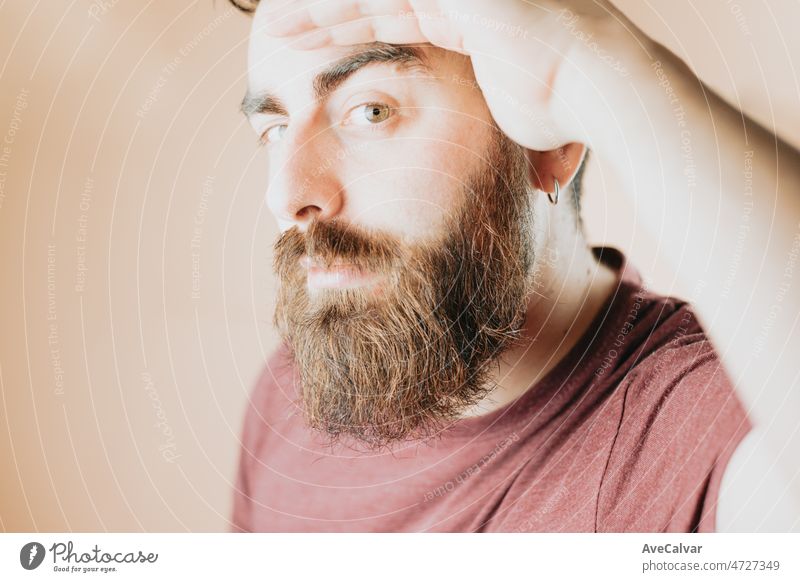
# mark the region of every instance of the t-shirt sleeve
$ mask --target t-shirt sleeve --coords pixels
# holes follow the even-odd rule
[[[621,387],[626,391],[617,432],[599,491],[596,531],[715,532],[716,506],[723,473],[734,451],[751,427],[733,386],[712,346],[703,333],[692,333],[659,348],[636,366]]]
[[[253,506],[252,478],[258,467],[261,452],[264,448],[264,442],[270,430],[270,425],[267,415],[269,408],[269,400],[274,391],[280,389],[278,385],[279,379],[285,372],[286,352],[282,347],[272,355],[253,388],[245,410],[241,438],[241,444],[233,494],[233,508],[230,528],[230,532],[249,532],[255,530],[252,522]]]

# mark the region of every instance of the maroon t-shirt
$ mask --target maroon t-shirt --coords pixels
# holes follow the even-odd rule
[[[256,385],[245,419],[235,497],[232,530],[282,532],[402,532],[441,531],[457,532],[714,531],[718,492],[723,472],[732,452],[751,427],[716,354],[687,302],[646,291],[638,273],[617,249],[595,247],[595,255],[618,272],[618,285],[582,338],[550,372],[515,401],[488,414],[456,421],[437,438],[398,445],[388,452],[364,452],[343,445],[329,446],[326,437],[306,427],[297,403],[297,377],[286,349],[277,350]]]

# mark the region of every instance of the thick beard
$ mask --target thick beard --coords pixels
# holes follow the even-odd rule
[[[503,135],[495,135],[486,163],[466,184],[465,204],[448,223],[445,236],[439,241],[407,248],[385,233],[363,233],[332,221],[314,222],[304,234],[294,227],[281,236],[275,247],[275,269],[281,280],[274,321],[292,354],[301,384],[300,403],[309,426],[329,435],[333,441],[345,434],[373,449],[411,438],[426,438],[482,399],[493,387],[488,380],[490,367],[521,333],[527,301],[528,279],[534,260],[530,235],[530,200],[527,188],[525,160],[522,150]],[[367,288],[324,291],[310,295],[306,286],[306,272],[298,263],[305,255],[326,266],[339,259],[385,277],[377,293]]]

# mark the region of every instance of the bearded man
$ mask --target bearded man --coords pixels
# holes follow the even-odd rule
[[[232,526],[240,531],[716,531],[735,512],[734,501],[719,504],[722,479],[752,426],[718,355],[688,302],[651,292],[619,249],[587,245],[580,216],[580,178],[590,146],[603,167],[619,171],[630,190],[653,189],[650,204],[676,227],[662,238],[677,249],[697,232],[678,223],[689,199],[701,213],[714,207],[717,169],[701,169],[687,188],[673,99],[680,100],[696,156],[722,148],[726,162],[745,148],[731,108],[709,96],[676,58],[644,36],[611,6],[590,2],[530,4],[520,0],[450,2],[277,0],[239,4],[254,13],[244,111],[268,152],[270,177],[266,200],[282,231],[275,248],[275,270],[281,283],[274,319],[284,341],[257,383],[246,415]],[[715,131],[730,134],[727,144],[706,144]],[[753,125],[749,140],[769,140],[767,133]],[[690,265],[690,277],[704,272]],[[639,109],[633,94],[648,104]]]

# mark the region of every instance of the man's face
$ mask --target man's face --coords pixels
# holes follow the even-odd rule
[[[258,31],[268,17],[262,6],[256,13],[250,47],[249,91],[244,107],[269,152],[268,204],[283,232],[276,246],[275,266],[281,282],[275,320],[295,359],[302,383],[302,403],[310,424],[334,436],[351,435],[374,446],[417,435],[456,415],[486,395],[488,367],[508,346],[522,326],[533,256],[530,249],[530,211],[523,151],[496,130],[466,58],[431,47],[411,48],[379,45],[300,52]]]

